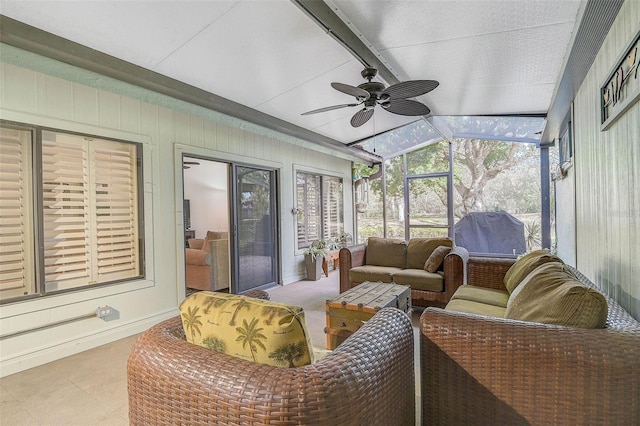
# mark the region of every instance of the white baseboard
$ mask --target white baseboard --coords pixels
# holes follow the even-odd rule
[[[10,359],[0,361],[0,377],[3,377],[58,360],[59,359],[107,344],[142,332],[154,325],[164,320],[176,316],[180,312],[176,308],[153,315],[149,317],[143,318],[100,332],[59,343],[15,356]]]

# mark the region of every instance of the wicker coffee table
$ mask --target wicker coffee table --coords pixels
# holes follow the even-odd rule
[[[333,350],[367,321],[377,312],[384,307],[395,307],[407,313],[411,310],[411,295],[409,286],[377,282],[364,282],[326,302],[326,326],[324,330],[327,335],[327,348]]]

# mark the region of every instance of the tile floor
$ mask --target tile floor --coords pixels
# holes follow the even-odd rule
[[[0,424],[16,426],[49,425],[79,426],[84,425],[106,425],[115,426],[128,424],[128,409],[126,375],[126,364],[129,351],[137,336],[127,338],[35,368],[0,379]],[[339,294],[339,271],[332,271],[328,278],[324,277],[317,281],[303,281],[268,290],[272,300],[303,306],[314,346],[324,348],[326,340],[324,332],[325,318],[325,300]],[[417,323],[420,311],[412,314],[417,355]],[[416,373],[419,359],[416,357]],[[419,395],[419,383],[417,383],[417,392]],[[421,414],[418,408],[415,414]]]

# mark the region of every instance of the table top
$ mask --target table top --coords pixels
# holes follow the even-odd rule
[[[374,313],[384,307],[396,305],[396,301],[400,295],[411,290],[409,286],[378,282],[364,282],[352,288],[333,299],[327,301],[327,305],[333,307],[339,307],[351,310],[356,310]]]

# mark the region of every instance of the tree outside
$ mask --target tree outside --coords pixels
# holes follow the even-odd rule
[[[540,248],[540,217],[541,212],[539,150],[531,144],[474,139],[455,139],[453,143],[453,157],[454,217],[455,222],[470,212],[507,211],[525,223],[525,237],[528,249]],[[404,164],[406,160],[407,175],[422,175],[449,171],[449,149],[447,141],[441,140],[433,144],[402,156],[395,157],[386,161],[387,237],[405,238],[404,221]],[[446,222],[446,178],[411,180],[409,191],[411,223],[438,225]],[[369,181],[369,194],[366,212],[358,214],[358,242],[365,242],[369,236],[382,236],[382,185],[381,178]],[[446,228],[412,228],[412,237],[422,236],[426,237],[447,235]],[[360,176],[371,176],[378,168],[371,169],[363,165],[357,165]]]

